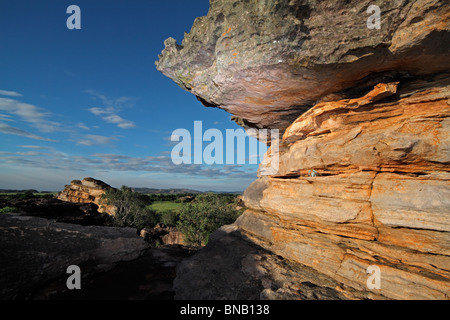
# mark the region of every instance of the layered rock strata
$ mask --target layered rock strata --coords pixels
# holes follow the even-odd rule
[[[101,213],[106,213],[110,215],[114,215],[116,210],[114,206],[107,205],[105,201],[102,197],[106,190],[113,188],[111,186],[102,181],[88,177],[81,180],[73,180],[70,185],[66,185],[64,189],[57,195],[57,199],[64,201],[76,203],[93,203],[99,206],[98,211]]]
[[[449,153],[450,141],[448,131],[450,108],[448,103],[450,82],[446,80],[420,91],[416,86],[414,93],[402,95],[402,89],[394,100],[372,102],[379,95],[394,94],[397,84],[380,85],[361,99],[343,100],[319,104],[297,119],[286,131],[280,146],[279,175],[259,178],[243,195],[250,209],[237,222],[238,226],[260,238],[275,252],[310,267],[355,289],[367,290],[367,268],[373,264],[381,269],[382,286],[377,292],[386,297],[397,299],[448,299],[450,291],[450,220]],[[313,169],[317,172],[317,176],[310,176]]]
[[[183,88],[195,94],[204,105],[223,108],[233,114],[243,126],[282,130],[282,139],[266,153],[258,179],[249,186],[243,197],[248,209],[233,225],[241,240],[256,244],[329,280],[323,282],[299,277],[298,283],[307,282],[341,292],[345,298],[450,299],[450,144],[449,125],[450,103],[450,52],[449,29],[450,6],[447,2],[429,0],[376,2],[381,10],[381,29],[369,29],[367,25],[369,1],[262,1],[212,0],[208,15],[197,19],[180,46],[169,38],[156,67]],[[205,260],[199,253],[180,265],[180,271],[189,266],[205,275],[208,271],[197,262]],[[209,256],[221,255],[215,243],[229,238],[225,236],[210,240]],[[182,299],[183,285],[190,287],[191,281],[180,273],[176,282]],[[269,165],[275,165],[277,173],[269,176],[261,175]],[[373,269],[379,271],[379,285],[371,286]],[[210,291],[209,299],[234,288]],[[237,266],[244,262],[243,253],[235,252]],[[264,276],[260,276],[255,287],[264,288]],[[198,284],[205,287],[214,283],[213,277]],[[281,268],[281,263],[274,263],[271,268]],[[271,298],[260,291],[259,298]],[[284,283],[296,287],[288,279]]]

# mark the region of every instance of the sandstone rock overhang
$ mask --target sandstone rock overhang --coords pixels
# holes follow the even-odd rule
[[[283,297],[303,295],[301,289],[290,290],[287,295],[281,294],[286,286],[293,288],[311,282],[320,288],[336,290],[351,299],[450,299],[450,138],[449,131],[450,101],[450,5],[449,1],[421,0],[377,1],[381,14],[381,29],[369,29],[367,25],[369,1],[343,0],[317,1],[310,0],[264,1],[212,0],[208,15],[197,19],[180,46],[170,38],[156,65],[158,69],[184,89],[193,93],[205,106],[222,108],[233,114],[236,122],[246,127],[282,129],[282,140],[270,147],[260,165],[259,178],[244,191],[243,200],[248,208],[231,227],[242,236],[231,241],[250,241],[291,262],[297,263],[330,280],[327,284],[303,275],[299,269],[281,284],[276,293]],[[193,274],[217,274],[216,265],[204,265],[205,255],[195,255],[180,265],[176,281],[177,293],[183,298],[193,282]],[[271,298],[265,294],[274,288],[265,277],[274,270],[261,270],[261,277],[248,275],[248,281],[254,281],[251,297]],[[205,277],[196,283],[198,292],[208,292],[207,298],[222,297],[234,289],[225,285],[214,289],[215,277]],[[247,260],[240,252],[227,255],[237,268],[222,268],[224,280],[239,272]],[[230,243],[229,233],[222,232],[222,238],[210,239],[208,253],[213,259],[226,255],[217,248],[217,243]],[[371,267],[380,268],[382,285],[376,289],[368,285],[368,273]],[[278,163],[276,174],[264,175],[274,163]]]
[[[448,71],[450,63],[450,41],[449,30],[450,4],[445,1],[425,0],[415,1],[405,0],[395,1],[385,0],[376,2],[381,11],[381,29],[371,29],[367,27],[369,1],[349,0],[314,1],[310,0],[277,0],[265,1],[211,0],[208,14],[195,20],[190,33],[186,33],[180,46],[172,37],[165,41],[165,48],[156,63],[157,69],[177,83],[180,87],[193,93],[205,106],[219,107],[244,120],[250,126],[260,128],[275,128],[283,130],[301,114],[320,101],[358,97],[366,90],[381,82],[391,82],[401,77],[414,77]]]

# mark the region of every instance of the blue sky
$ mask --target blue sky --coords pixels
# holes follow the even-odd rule
[[[195,18],[208,14],[209,0],[168,0],[162,1],[140,0],[70,0],[2,0],[0,4],[0,188],[35,188],[39,190],[60,190],[72,180],[90,176],[104,181],[116,187],[123,185],[135,187],[182,188],[222,191],[244,190],[256,177],[257,165],[174,165],[169,155],[175,143],[169,140],[174,129],[183,128],[193,131],[194,121],[202,121],[204,130],[215,127],[222,131],[240,128],[230,120],[230,114],[220,109],[203,107],[192,94],[184,91],[172,81],[157,71],[154,63],[164,47],[163,40],[173,36],[180,44],[185,32],[189,32]],[[70,15],[65,10],[73,3],[81,8],[81,30],[69,30],[65,24]]]

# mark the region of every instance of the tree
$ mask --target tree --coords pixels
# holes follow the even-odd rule
[[[224,196],[210,193],[212,194],[203,194],[197,196],[195,202],[187,203],[182,206],[179,213],[179,221],[177,227],[183,233],[185,241],[189,244],[196,245],[206,244],[211,233],[215,230],[224,225],[233,223],[240,214],[235,208],[234,196]]]
[[[170,210],[162,212],[159,215],[159,221],[163,224],[170,227],[175,227],[177,223],[178,219],[178,215],[177,212]]]
[[[108,189],[102,196],[103,201],[106,201],[106,204],[116,206],[116,212],[112,219],[114,225],[122,227],[133,227],[139,230],[145,227],[153,227],[157,222],[156,212],[147,208],[148,200],[146,196],[132,191],[132,189],[123,185],[120,189]]]

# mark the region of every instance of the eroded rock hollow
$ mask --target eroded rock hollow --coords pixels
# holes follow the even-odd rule
[[[242,272],[245,279],[252,279],[251,297],[270,298],[335,298],[450,299],[450,144],[449,125],[450,103],[450,5],[445,1],[422,0],[412,1],[379,1],[381,29],[370,29],[367,24],[369,1],[269,0],[265,1],[211,0],[208,16],[198,18],[180,45],[170,38],[156,64],[158,69],[184,89],[193,93],[206,106],[220,107],[231,113],[246,127],[279,129],[283,134],[277,149],[270,147],[260,168],[277,161],[277,173],[269,176],[260,175],[247,189],[243,198],[248,209],[231,228],[220,230],[221,237],[215,236],[208,250],[213,256],[221,252],[210,252],[228,237],[257,245],[295,265],[288,270],[293,276],[284,280],[273,275],[273,268],[285,268],[275,259],[263,259],[272,263],[271,268],[262,268],[262,254],[244,255],[245,251],[234,250],[234,266],[223,267],[222,272]],[[198,253],[179,267],[186,272],[177,276],[178,299],[188,297],[183,285],[188,286],[195,281],[195,265],[205,275],[208,261]],[[225,293],[226,288],[215,289],[203,279],[202,298],[236,298]],[[381,283],[375,287],[368,284],[371,266],[379,269]],[[251,265],[261,267],[257,273],[248,271],[249,259],[254,259]],[[313,288],[314,295],[307,295],[302,287]],[[201,267],[195,261],[205,260]]]

